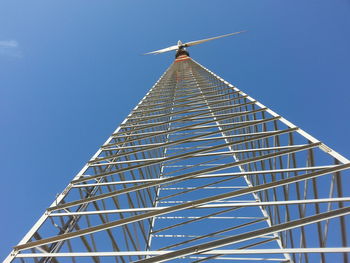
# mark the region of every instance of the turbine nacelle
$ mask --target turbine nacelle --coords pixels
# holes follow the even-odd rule
[[[145,55],[150,54],[158,54],[176,50],[176,56],[174,57],[177,57],[181,55],[189,55],[189,54],[186,49],[186,47],[188,47],[196,45],[209,41],[216,39],[225,37],[229,36],[234,35],[245,32],[246,31],[241,31],[239,32],[231,33],[219,36],[206,39],[205,39],[184,43],[183,44],[181,40],[178,40],[177,45],[172,46],[162,49],[150,52],[145,54]]]

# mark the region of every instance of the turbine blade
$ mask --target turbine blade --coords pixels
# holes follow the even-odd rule
[[[225,37],[238,34],[240,33],[247,32],[245,31],[238,31],[240,32],[231,33],[219,36],[206,39],[194,41],[188,42],[183,45],[187,47],[191,46],[196,45],[209,41],[216,39]]]
[[[143,55],[152,54],[157,54],[166,52],[174,50],[176,50],[179,48],[177,47],[179,46],[175,45],[173,46],[172,46],[162,49],[146,53]]]

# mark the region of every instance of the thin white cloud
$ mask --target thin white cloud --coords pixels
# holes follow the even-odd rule
[[[18,42],[15,40],[0,40],[0,56],[15,57],[19,58],[20,56],[21,58],[21,53],[20,51]]]
[[[0,39],[0,47],[9,48],[13,48],[18,47],[18,42],[14,40],[3,40],[1,41]]]

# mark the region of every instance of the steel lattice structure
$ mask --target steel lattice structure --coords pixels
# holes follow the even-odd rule
[[[187,56],[183,55],[177,58],[141,101],[52,204],[7,258],[4,262],[165,262],[202,262],[206,261],[221,262],[349,262],[348,252],[350,202],[349,175],[350,161],[324,144]]]

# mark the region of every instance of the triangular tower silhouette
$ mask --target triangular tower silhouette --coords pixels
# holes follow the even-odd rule
[[[350,249],[348,245],[350,204],[349,175],[350,161],[304,131],[193,60],[183,46],[178,48],[176,59],[146,95],[46,211],[5,260],[5,262],[200,262],[328,262],[348,262]]]

